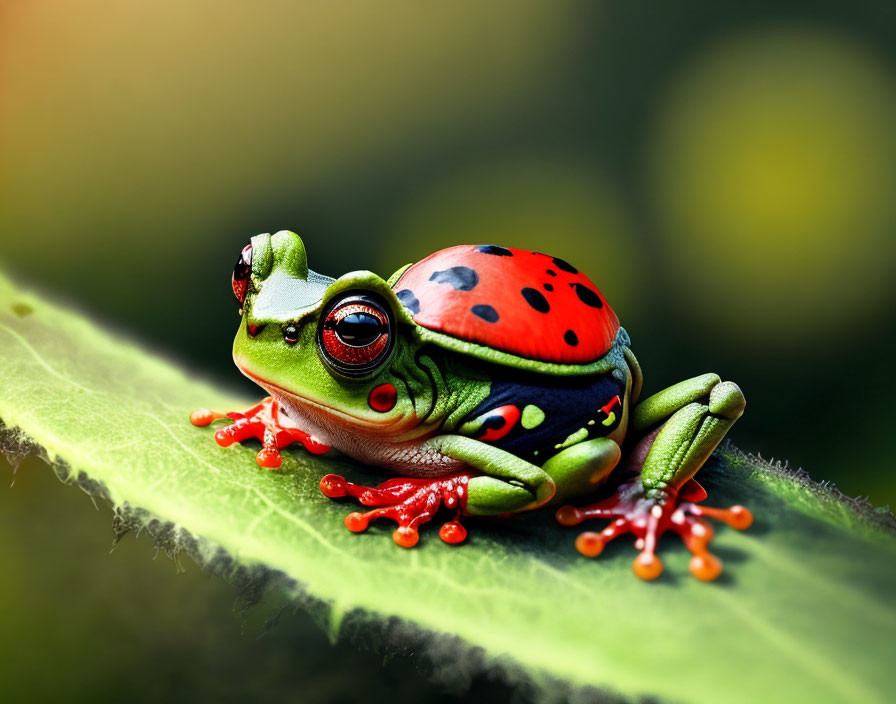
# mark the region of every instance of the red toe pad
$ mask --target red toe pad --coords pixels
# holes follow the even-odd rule
[[[411,548],[419,541],[418,526],[430,521],[442,506],[457,511],[455,518],[442,526],[438,534],[445,543],[458,544],[466,539],[466,531],[459,521],[459,516],[466,508],[467,485],[473,474],[466,472],[458,472],[447,476],[435,478],[416,478],[400,477],[388,480],[376,487],[366,487],[349,482],[343,477],[333,474],[324,476],[320,481],[321,492],[329,498],[353,497],[363,505],[379,507],[366,512],[353,512],[346,517],[345,524],[351,532],[364,532],[372,519],[387,518],[396,522],[398,527],[393,534],[393,541],[401,547]]]
[[[259,466],[271,469],[280,467],[282,463],[281,449],[296,442],[300,442],[306,450],[314,454],[325,454],[330,448],[317,440],[312,436],[296,427],[281,413],[279,403],[270,396],[251,408],[241,411],[224,414],[211,411],[207,409],[196,409],[190,416],[191,422],[197,426],[206,426],[217,420],[227,418],[235,421],[230,425],[220,429],[215,433],[215,440],[220,446],[224,447],[253,438],[260,440],[263,446],[256,456],[256,460]]]

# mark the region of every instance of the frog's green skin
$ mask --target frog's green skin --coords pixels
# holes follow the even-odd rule
[[[443,335],[416,324],[391,287],[403,270],[387,281],[368,271],[355,271],[333,281],[309,271],[303,242],[292,232],[253,237],[252,272],[233,349],[233,359],[243,373],[267,390],[286,412],[291,422],[318,442],[333,447],[361,461],[395,470],[399,475],[434,478],[474,469],[467,481],[465,513],[473,515],[510,514],[587,495],[608,478],[627,449],[628,461],[623,463],[635,476],[614,500],[626,510],[596,508],[596,515],[636,517],[628,528],[644,541],[643,529],[651,514],[671,522],[678,491],[693,477],[744,410],[744,398],[738,386],[709,373],[684,381],[638,402],[643,375],[622,328],[607,354],[587,366],[540,363]],[[582,432],[559,437],[540,465],[480,440],[483,418],[470,420],[470,413],[489,396],[494,370],[509,368],[546,380],[564,380],[577,375],[612,375],[623,387],[619,422],[609,434],[597,438],[585,431],[592,410],[582,408]],[[332,370],[317,347],[318,323],[329,303],[351,291],[373,293],[388,306],[396,321],[393,351],[387,361],[363,378],[348,378]],[[391,411],[374,410],[368,401],[372,390],[388,383],[399,391]],[[566,524],[576,523],[587,514],[564,508],[559,519]],[[595,547],[595,533],[578,548],[595,554],[610,535]],[[286,324],[298,333],[296,342],[288,345],[283,336]],[[656,570],[646,564],[643,576],[651,578]]]

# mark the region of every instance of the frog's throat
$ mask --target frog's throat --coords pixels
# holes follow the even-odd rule
[[[302,417],[309,417],[317,425],[321,420],[347,428],[363,432],[374,433],[384,438],[409,440],[429,434],[432,430],[422,427],[415,413],[396,417],[390,416],[374,419],[356,415],[309,397],[300,395],[243,369],[242,371],[271,394],[289,407],[297,410]]]

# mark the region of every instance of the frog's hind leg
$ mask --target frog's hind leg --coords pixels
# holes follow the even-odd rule
[[[695,504],[707,495],[692,478],[742,413],[745,403],[740,389],[733,382],[722,382],[715,374],[708,374],[675,385],[645,400],[634,409],[631,425],[636,432],[648,433],[633,454],[643,456],[637,479],[620,487],[614,497],[585,508],[564,507],[557,511],[557,520],[564,525],[576,525],[589,518],[610,518],[614,521],[600,533],[587,532],[580,535],[576,544],[581,553],[593,557],[600,553],[607,542],[625,533],[634,533],[640,553],[634,564],[636,574],[646,579],[653,579],[661,573],[663,565],[655,553],[657,539],[669,528],[679,534],[692,553],[691,572],[700,579],[712,580],[721,572],[721,563],[708,552],[707,546],[712,537],[712,529],[703,517],[721,520],[738,529],[747,528],[753,519],[748,510],[739,506],[723,510],[699,506]]]
[[[677,490],[696,474],[737,419],[743,414],[745,399],[739,387],[731,381],[722,382],[716,374],[707,374],[673,386],[652,396],[636,406],[632,418],[632,428],[636,433],[658,430],[640,471],[648,498],[657,497],[662,501],[667,489]]]
[[[330,498],[353,497],[363,505],[377,507],[365,513],[356,512],[346,517],[345,524],[350,531],[359,532],[366,530],[371,520],[385,518],[398,522],[398,528],[393,534],[393,540],[402,547],[412,547],[419,541],[418,528],[435,517],[441,505],[457,511],[454,519],[441,527],[440,536],[447,543],[458,543],[464,540],[466,532],[457,520],[460,515],[497,515],[525,510],[544,505],[553,497],[556,487],[552,477],[540,468],[505,451],[472,438],[458,435],[445,435],[431,438],[422,444],[420,456],[449,458],[465,468],[447,475],[427,477],[400,477],[392,479],[376,487],[357,486],[337,475],[327,475],[321,479],[320,488]]]
[[[542,468],[554,481],[557,488],[551,503],[564,501],[574,496],[582,496],[591,492],[606,479],[619,462],[621,455],[621,450],[618,444],[611,439],[604,437],[584,441],[566,448],[546,461]]]

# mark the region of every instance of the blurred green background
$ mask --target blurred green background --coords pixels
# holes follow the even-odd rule
[[[363,267],[384,274],[437,248],[463,242],[486,242],[543,250],[576,263],[596,281],[633,337],[649,391],[709,370],[742,384],[749,408],[730,436],[745,450],[788,460],[851,495],[868,495],[877,504],[896,502],[889,438],[896,378],[892,371],[896,293],[896,6],[885,2],[564,2],[222,2],[213,0],[48,3],[6,0],[0,4],[0,262],[24,283],[37,286],[197,370],[254,394],[231,365],[229,348],[237,321],[228,276],[241,246],[255,233],[290,228],[304,237],[313,269],[332,275]],[[72,491],[67,505],[50,482],[37,480],[26,493],[20,480],[1,502],[28,510],[0,553],[4,573],[40,574],[41,590],[14,609],[10,581],[0,587],[0,632],[25,640],[16,658],[0,657],[0,674],[26,684],[28,668],[13,663],[78,663],[69,676],[94,696],[144,657],[154,662],[181,656],[161,644],[171,635],[157,619],[193,624],[191,647],[223,653],[254,652],[219,608],[230,588],[198,575],[158,577],[159,605],[134,612],[134,630],[151,622],[148,651],[129,660],[119,649],[126,635],[110,631],[108,655],[96,658],[97,642],[70,660],[98,622],[109,625],[112,590],[95,599],[77,593],[111,579],[139,582],[121,589],[151,603],[144,547],[133,549],[140,559],[99,556],[86,536],[83,563],[69,542],[92,510]],[[310,631],[262,639],[263,648],[320,648]],[[39,627],[74,634],[43,661]],[[371,655],[359,666],[380,687],[382,672]],[[291,616],[290,634],[313,628],[305,616]],[[45,524],[55,540],[43,544],[31,524]],[[199,613],[197,594],[209,594]]]

